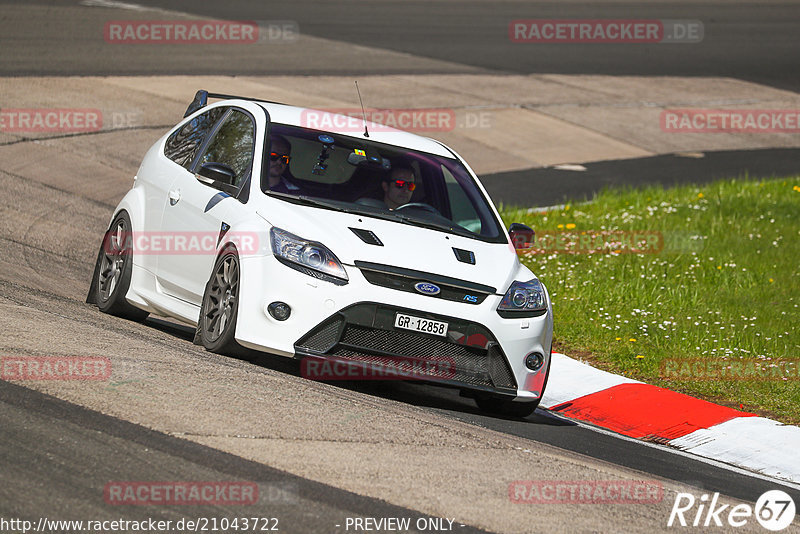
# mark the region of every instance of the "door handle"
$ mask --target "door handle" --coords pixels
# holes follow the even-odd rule
[[[174,189],[176,190],[170,190],[168,194],[169,202],[170,200],[170,205],[173,206],[177,204],[181,197],[180,190]]]

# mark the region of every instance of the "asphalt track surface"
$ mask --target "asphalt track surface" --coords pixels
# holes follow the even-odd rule
[[[445,61],[494,72],[682,76],[729,76],[795,90],[800,88],[798,33],[800,25],[796,2],[776,1],[732,2],[687,1],[621,2],[589,1],[551,2],[461,0],[352,0],[333,2],[315,0],[265,1],[232,0],[225,2],[182,0],[141,0],[134,4],[226,20],[285,20],[297,22],[302,34]],[[696,44],[527,44],[511,43],[507,25],[515,19],[658,19],[699,20],[704,26],[704,40]],[[167,57],[141,70],[123,56],[137,51],[115,52],[116,61],[109,65],[97,57],[81,57],[68,47],[53,51],[53,58],[68,63],[72,74],[259,74],[302,73],[304,64],[268,65],[233,58],[205,57],[182,61]],[[360,72],[358,57],[347,56],[312,74]],[[25,68],[5,70],[6,74],[47,74],[29,62]],[[3,3],[52,4],[41,0],[33,2],[22,0]],[[76,43],[84,36],[74,35]]]
[[[234,47],[222,54],[193,46],[173,46],[164,54],[151,45],[108,45],[99,37],[106,21],[142,18],[137,9],[110,9],[123,3],[100,0],[70,0],[64,2],[5,0],[0,5],[29,9],[30,16],[21,20],[9,18],[0,39],[0,76],[175,75],[336,75],[453,73],[528,74],[594,74],[648,76],[730,77],[797,92],[800,88],[800,3],[787,0],[760,0],[751,2],[631,1],[589,1],[545,2],[469,0],[408,1],[404,0],[288,1],[234,1],[144,0],[132,4],[156,9],[160,19],[172,20],[189,16],[228,20],[285,21],[296,23],[301,35],[316,38],[313,43],[279,42],[265,49]],[[690,182],[703,183],[714,178],[744,175],[755,177],[786,176],[800,173],[800,161],[795,150],[743,150],[708,152],[702,161],[663,156],[596,163],[582,174],[539,168],[481,176],[495,201],[542,206],[588,198],[605,185]],[[565,43],[555,44],[512,43],[508,36],[509,22],[518,19],[612,19],[701,21],[705,31],[700,43],[652,44]],[[339,48],[340,42],[358,45],[359,49]],[[393,52],[391,56],[374,56],[374,50]]]
[[[509,206],[550,206],[571,202],[589,201],[597,193],[607,188],[640,187],[645,184],[658,184],[666,187],[689,184],[706,184],[716,180],[739,177],[760,178],[788,177],[796,175],[800,166],[800,149],[757,149],[753,150],[715,151],[694,155],[670,154],[641,158],[583,163],[584,170],[566,170],[555,167],[547,167],[482,175],[480,180],[493,200]]]
[[[0,492],[0,517],[19,517],[34,521],[43,515],[63,520],[105,517],[108,513],[131,520],[151,518],[164,520],[199,517],[235,518],[236,510],[229,507],[114,507],[102,502],[103,486],[111,480],[163,480],[168,473],[171,480],[245,480],[258,482],[261,494],[273,496],[246,510],[248,516],[279,517],[284,532],[333,532],[348,517],[429,517],[419,513],[288,474],[277,469],[137,425],[4,381],[0,381],[0,428],[0,454],[4,467]],[[594,431],[541,409],[524,420],[486,415],[453,390],[411,383],[339,382],[334,385],[343,391],[423,407],[434,414],[527,439],[535,452],[537,442],[635,470],[655,480],[673,480],[705,493],[717,492],[752,503],[765,491],[781,488],[798,501],[800,491],[769,480],[754,477],[671,452],[665,448]],[[162,334],[167,343],[201,355],[203,350],[191,344],[193,330],[180,324],[151,318],[143,325],[114,319],[113,329],[144,337]],[[230,363],[299,376],[299,366],[293,361],[253,353]],[[86,312],[86,305],[36,290],[29,290],[40,298],[49,298],[61,315],[78,317]],[[3,283],[3,295],[33,308],[40,307],[35,300]],[[480,532],[464,525],[458,532]],[[598,525],[601,531],[608,531],[609,525]]]
[[[0,506],[0,517],[29,520],[36,524],[44,511],[50,519],[75,520],[101,517],[113,508],[98,498],[111,477],[121,480],[160,480],[167,472],[176,480],[246,480],[258,483],[261,498],[257,506],[248,506],[244,515],[232,507],[218,506],[155,507],[139,506],[116,514],[130,521],[178,521],[182,519],[251,517],[270,518],[267,522],[259,521],[259,529],[265,524],[285,532],[333,532],[350,517],[406,517],[415,525],[423,514],[291,475],[263,465],[95,412],[4,381],[0,381],[0,423],[2,427],[0,454],[4,467]],[[458,532],[469,533],[484,531],[464,525],[458,526]],[[19,488],[39,488],[21,496]]]
[[[426,517],[417,512],[298,477],[279,470],[129,422],[12,383],[0,382],[0,425],[3,429],[0,450],[3,466],[0,505],[1,517],[76,519],[118,517],[133,520],[149,518],[171,520],[199,517],[235,517],[237,510],[229,507],[113,507],[102,502],[103,485],[113,480],[247,480],[257,482],[263,494],[278,491],[275,499],[246,509],[249,516],[279,517],[284,532],[345,532],[332,526],[341,524],[345,517]],[[534,457],[547,445],[576,454],[590,464],[594,461],[620,466],[645,479],[680,482],[698,494],[718,492],[742,501],[754,501],[765,491],[779,488],[800,500],[798,489],[677,454],[665,448],[600,433],[542,410],[525,419],[502,418],[481,413],[470,400],[462,398],[453,390],[408,383],[338,382],[332,386],[355,403],[370,397],[378,409],[390,402],[422,408],[446,427],[453,420],[525,439]],[[172,322],[151,318],[140,324],[105,316],[82,302],[18,283],[0,282],[0,296],[29,312],[36,312],[89,326],[98,338],[122,336],[131,344],[155,344],[183,354],[185,360],[212,361],[221,377],[227,367],[251,373],[275,373],[290,377],[300,377],[298,362],[252,353],[238,360],[209,354],[191,343],[193,329]],[[51,253],[32,246],[23,253],[32,262],[44,256],[57,261]],[[68,268],[68,276],[55,282],[72,284],[72,269],[91,271],[91,260]],[[569,526],[544,524],[528,531],[569,531]],[[616,531],[611,524],[597,524],[598,531]],[[105,389],[124,387],[125,379]],[[503,473],[486,473],[485,477],[509,476]],[[220,411],[224,415],[226,400],[222,397]],[[118,352],[127,344],[114,342]],[[473,532],[472,528],[460,527],[458,531]],[[59,329],[61,336],[75,336]],[[159,403],[173,403],[167,396]],[[124,416],[136,420],[136,412]]]
[[[731,76],[795,90],[800,87],[797,4],[760,2],[731,5],[712,3],[602,3],[532,4],[521,2],[242,2],[177,2],[144,0],[138,3],[202,16],[232,19],[296,20],[305,34],[452,62],[454,71],[533,72]],[[130,519],[148,517],[232,516],[229,510],[111,508],[98,497],[109,479],[136,479],[215,480],[230,478],[255,480],[264,488],[278,488],[279,499],[252,515],[281,516],[285,532],[333,532],[345,516],[422,517],[419,512],[317,482],[265,465],[21,386],[0,381],[0,459],[0,515],[33,518],[48,514],[59,519],[84,518],[113,513]],[[446,427],[456,421],[526,440],[535,453],[544,445],[573,453],[585,462],[617,465],[648,477],[685,484],[699,491],[719,492],[736,499],[753,501],[764,491],[781,487],[800,503],[798,490],[674,453],[662,447],[624,440],[572,423],[541,410],[525,420],[488,417],[454,391],[411,384],[338,383],[333,386],[354,403],[370,399],[379,410],[396,403],[419,408]],[[79,294],[88,283],[93,259],[84,242],[66,251],[31,230],[19,239],[13,220],[2,226],[3,255],[46,274],[39,278],[8,272],[0,279],[1,303],[43,317],[79,323],[100,339],[109,332],[127,339],[128,348],[144,341],[175,350],[189,359],[213,363],[220,375],[229,367],[248,373],[297,377],[299,373],[295,363],[253,354],[249,359],[228,361],[208,355],[191,343],[191,331],[173,323],[150,318],[144,326],[105,316],[83,303]],[[532,197],[525,202],[543,205],[588,197],[602,184],[620,184],[620,176],[633,176],[631,184],[668,181],[654,171],[667,167],[681,171],[669,173],[697,183],[745,169],[759,176],[797,172],[797,150],[707,153],[703,160],[670,156],[588,164],[585,172],[540,169],[485,176],[486,187],[504,201],[499,183],[512,184],[524,176]],[[513,45],[507,41],[507,24],[514,18],[672,18],[704,21],[707,39],[699,45],[587,46]],[[23,68],[5,59],[25,45],[15,41],[12,52],[4,45],[1,75],[265,73],[265,66],[214,58],[166,57],[144,69],[124,56],[136,50],[122,50],[114,57],[83,57],[70,47],[51,47],[51,55]],[[68,195],[68,206],[78,208],[53,217],[63,228],[96,227],[114,206]],[[53,336],[48,326],[5,315],[1,324],[8,333]],[[61,196],[65,191],[21,182],[12,193],[9,180],[6,192],[17,200],[29,194]],[[46,227],[39,205],[12,202],[42,230]],[[345,61],[312,73],[345,73],[374,72]],[[303,64],[281,65],[274,73],[305,73]],[[564,530],[565,525],[533,525],[530,531]],[[63,240],[80,241],[87,236],[77,230]],[[14,339],[6,341],[2,349],[22,350]],[[597,524],[599,531],[615,531],[615,524]],[[18,2],[48,8],[53,2]],[[67,295],[58,286],[81,286]],[[574,182],[592,177],[585,189]],[[459,532],[478,531],[465,525]]]

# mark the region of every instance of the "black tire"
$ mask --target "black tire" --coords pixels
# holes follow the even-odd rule
[[[115,218],[103,238],[92,283],[94,301],[100,310],[106,313],[136,321],[143,321],[150,313],[137,308],[127,302],[126,297],[131,282],[133,258],[132,235],[132,228],[130,218],[126,212],[122,211]]]
[[[231,247],[225,250],[217,260],[205,289],[197,328],[201,344],[211,352],[228,355],[237,355],[243,353],[243,349],[234,339],[238,313],[238,305],[240,273],[238,255],[235,249]]]
[[[522,402],[514,402],[494,397],[478,396],[475,399],[476,403],[481,410],[491,413],[523,418],[532,414],[539,405],[545,391],[549,378],[550,371],[552,366],[552,351],[548,362],[548,366],[539,399],[534,401]]]
[[[479,396],[475,398],[477,406],[482,410],[493,414],[524,418],[532,414],[539,405],[539,400],[528,402],[515,402],[493,397]]]

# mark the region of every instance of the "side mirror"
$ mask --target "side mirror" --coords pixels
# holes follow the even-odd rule
[[[232,168],[225,164],[214,162],[209,162],[202,165],[197,174],[198,178],[202,177],[212,181],[231,186],[235,184],[235,173]]]
[[[527,250],[531,248],[535,239],[535,231],[526,225],[519,223],[512,223],[509,229],[509,233],[512,244],[516,250]]]

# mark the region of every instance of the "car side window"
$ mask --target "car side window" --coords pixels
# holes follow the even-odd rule
[[[171,135],[166,142],[164,152],[167,157],[185,168],[190,169],[200,147],[215,124],[228,108],[218,107],[197,116]]]
[[[229,167],[233,172],[234,178],[230,186],[239,187],[250,175],[254,154],[255,125],[252,118],[244,112],[234,109],[224,120],[197,163],[196,169],[200,169],[203,164],[212,163],[219,164]]]

